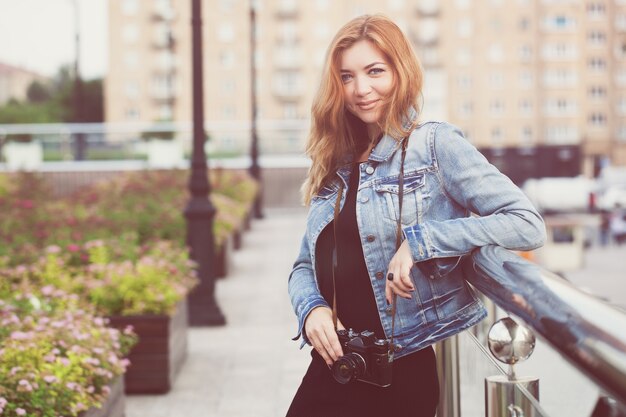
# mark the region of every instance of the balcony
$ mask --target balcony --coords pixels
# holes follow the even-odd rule
[[[420,17],[434,17],[439,16],[441,11],[441,7],[438,0],[422,0],[417,3],[416,10]]]

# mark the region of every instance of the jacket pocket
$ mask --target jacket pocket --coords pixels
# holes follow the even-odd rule
[[[417,224],[421,218],[423,210],[423,191],[426,177],[424,171],[405,174],[403,188],[403,203],[401,216],[402,224],[406,226]],[[383,201],[382,208],[384,218],[396,224],[399,214],[399,176],[382,178],[373,184],[373,188]]]

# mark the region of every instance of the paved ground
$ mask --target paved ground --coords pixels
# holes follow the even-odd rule
[[[268,211],[266,219],[253,222],[251,230],[244,235],[243,248],[233,254],[231,273],[217,284],[217,300],[228,321],[227,326],[216,328],[192,328],[189,335],[189,356],[171,392],[167,395],[127,397],[127,417],[283,417],[308,364],[309,354],[298,349],[299,344],[291,340],[297,329],[297,323],[287,296],[287,278],[298,250],[305,223],[305,213],[298,209],[287,211]]]
[[[159,396],[129,396],[126,417],[280,417],[284,415],[308,363],[308,352],[298,350],[298,344],[290,340],[296,330],[296,322],[286,293],[286,282],[292,261],[297,254],[304,225],[304,210],[267,211],[266,219],[253,222],[252,229],[244,235],[243,249],[234,253],[230,275],[217,283],[217,300],[228,320],[228,326],[217,328],[192,328],[189,335],[189,355],[171,393]],[[533,357],[519,371],[519,375],[535,375],[541,377],[541,399],[550,416],[589,417],[598,394],[597,389],[540,341]],[[566,274],[571,281],[615,302],[626,305],[625,247],[592,248],[587,252],[584,270]],[[494,373],[483,357],[467,348],[461,359],[464,403],[471,402],[462,417],[478,417],[483,415],[481,389],[483,378]]]

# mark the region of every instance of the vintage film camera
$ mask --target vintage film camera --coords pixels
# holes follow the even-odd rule
[[[335,380],[342,384],[346,384],[353,380],[357,380],[372,384],[377,386],[386,387],[391,385],[392,377],[392,367],[393,357],[389,352],[389,340],[385,339],[377,339],[372,331],[365,331],[358,333],[351,330],[336,330],[344,353],[332,366],[332,373]]]

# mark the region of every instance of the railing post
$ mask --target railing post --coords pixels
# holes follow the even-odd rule
[[[488,341],[489,349],[494,357],[501,362],[509,365],[509,375],[498,375],[485,378],[485,417],[534,417],[542,415],[537,408],[539,397],[539,379],[534,377],[519,377],[515,375],[514,365],[529,358],[535,348],[535,336],[531,330],[519,325],[508,316],[494,323],[488,334]]]
[[[440,342],[435,345],[437,367],[440,378],[440,390],[439,403],[437,413],[437,417],[460,417],[460,372],[459,363],[458,336],[453,336]]]

